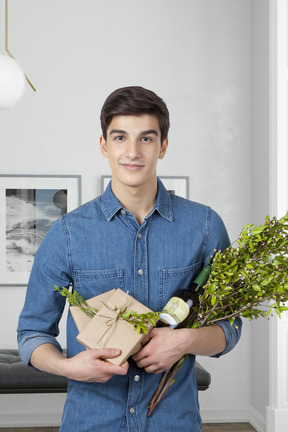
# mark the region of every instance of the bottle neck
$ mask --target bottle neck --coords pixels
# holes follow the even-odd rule
[[[211,265],[207,265],[203,267],[203,268],[199,274],[194,281],[193,284],[195,284],[203,287],[206,283],[209,277],[211,270]]]

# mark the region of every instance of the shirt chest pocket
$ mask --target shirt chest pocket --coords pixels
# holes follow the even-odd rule
[[[84,299],[88,299],[113,289],[119,288],[124,290],[124,269],[120,268],[113,269],[89,270],[74,270],[74,288]]]
[[[159,302],[157,310],[162,310],[165,305],[170,298],[174,295],[176,291],[188,289],[189,285],[197,276],[200,273],[202,264],[200,261],[189,266],[183,268],[171,269],[159,269],[159,293],[158,300]]]

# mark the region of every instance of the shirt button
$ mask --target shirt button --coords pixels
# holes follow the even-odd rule
[[[139,232],[137,236],[139,240],[140,239],[142,238],[142,234],[140,233]]]
[[[123,215],[126,215],[127,214],[126,210],[123,209],[119,212]]]
[[[135,375],[134,378],[135,383],[136,382],[140,381],[140,376],[139,375]]]
[[[135,408],[133,407],[131,407],[129,411],[131,413],[129,414],[134,414],[135,412]]]
[[[143,269],[139,269],[138,271],[138,275],[141,276],[142,276],[144,272]]]

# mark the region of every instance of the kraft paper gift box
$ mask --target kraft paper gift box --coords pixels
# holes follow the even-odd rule
[[[117,357],[106,360],[116,365],[121,365],[132,355],[141,349],[141,342],[145,335],[142,333],[137,333],[136,329],[129,323],[118,317],[119,312],[125,308],[139,314],[151,312],[151,310],[120,289],[115,289],[87,300],[88,304],[98,310],[98,313],[91,319],[82,311],[76,306],[72,306],[70,310],[76,325],[79,333],[76,339],[88,349],[101,348],[116,348],[121,350],[121,354]],[[149,321],[147,328],[148,332],[154,327]]]

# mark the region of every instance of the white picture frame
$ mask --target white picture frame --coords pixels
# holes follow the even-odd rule
[[[159,176],[160,180],[162,181],[168,192],[180,196],[184,198],[189,199],[189,176],[175,176],[177,177],[169,176]],[[101,188],[102,194],[111,180],[111,175],[102,175],[101,178]]]
[[[0,175],[0,286],[10,286],[27,285],[36,252],[48,230],[56,219],[63,214],[73,210],[81,204],[81,176],[77,175],[68,176],[64,175]]]

